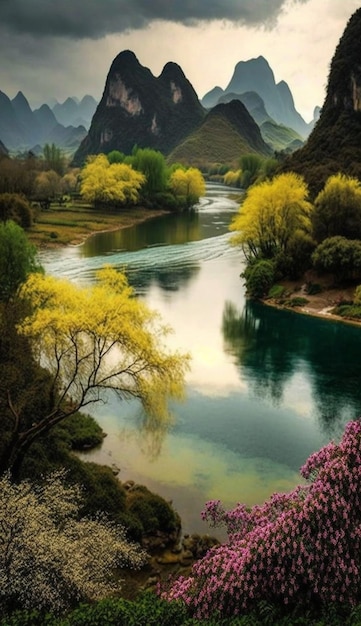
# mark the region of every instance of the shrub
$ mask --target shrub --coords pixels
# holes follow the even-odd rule
[[[275,274],[274,269],[274,265],[271,261],[265,260],[260,260],[248,265],[243,275],[245,279],[247,292],[250,296],[257,298],[262,298],[268,293],[274,281]]]
[[[310,607],[351,607],[359,601],[361,581],[360,555],[361,549],[361,420],[348,422],[341,443],[330,443],[310,456],[301,470],[301,474],[308,482],[285,494],[275,494],[262,505],[256,505],[249,509],[240,503],[231,511],[225,511],[219,500],[208,502],[202,516],[213,525],[225,524],[230,541],[210,550],[204,558],[195,563],[190,576],[177,579],[169,590],[162,592],[165,598],[183,600],[197,618],[236,616],[253,609],[259,601],[279,602],[280,607],[302,605],[305,612]]]
[[[268,297],[272,298],[277,299],[281,298],[285,293],[285,287],[281,285],[273,285],[270,289],[268,293]]]
[[[82,600],[100,599],[121,589],[121,581],[114,577],[115,568],[129,566],[137,568],[144,564],[146,556],[141,547],[128,542],[123,529],[112,524],[100,515],[95,519],[79,518],[80,493],[78,488],[65,485],[63,471],[48,476],[41,484],[31,484],[28,480],[14,485],[8,476],[3,476],[0,481],[0,610],[5,611],[13,608],[32,609],[59,613]]]

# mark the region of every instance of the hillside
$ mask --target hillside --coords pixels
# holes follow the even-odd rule
[[[215,164],[226,164],[238,167],[239,158],[243,154],[252,152],[269,156],[272,151],[263,140],[258,126],[245,107],[239,100],[234,100],[229,103],[216,105],[207,115],[199,127],[171,152],[168,159],[169,162],[182,162],[194,165]]]
[[[321,110],[320,117],[305,146],[289,157],[283,167],[284,170],[293,170],[304,175],[313,193],[317,193],[323,185],[328,176],[339,171],[361,178],[361,71],[360,67],[361,49],[361,9],[358,9],[351,17],[337,47],[331,63],[325,100]]]

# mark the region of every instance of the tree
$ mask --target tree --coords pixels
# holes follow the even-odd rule
[[[4,223],[0,223],[0,302],[8,302],[16,293],[20,286],[31,272],[39,271],[40,267],[36,258],[37,252],[35,246],[30,244],[22,228],[12,221],[8,221]]]
[[[44,159],[47,169],[55,171],[60,177],[64,174],[65,166],[65,158],[60,148],[53,143],[50,145],[46,143],[43,149],[43,155]]]
[[[256,180],[263,166],[264,158],[258,154],[252,153],[243,155],[240,159],[241,179],[240,186],[245,189],[251,186]]]
[[[208,502],[202,517],[214,526],[225,524],[229,541],[212,549],[201,559],[195,563],[189,576],[178,578],[163,596],[169,599],[182,600],[196,618],[207,620],[217,615],[218,620],[252,610],[261,601],[291,606],[302,605],[304,612],[313,607],[325,607],[331,603],[350,607],[360,601],[361,570],[359,566],[361,547],[361,507],[360,502],[361,480],[361,420],[348,422],[340,444],[330,443],[310,456],[301,470],[301,476],[309,481],[288,493],[276,493],[262,505],[256,505],[250,509],[240,503],[232,511],[225,511],[219,500]]]
[[[66,417],[75,413],[87,405],[100,401],[105,390],[114,390],[120,399],[138,398],[148,415],[160,423],[169,417],[167,401],[169,397],[181,399],[183,390],[184,375],[188,365],[188,356],[177,353],[169,353],[163,345],[163,339],[170,330],[159,322],[157,315],[136,298],[124,275],[107,266],[98,273],[98,282],[93,286],[80,288],[67,281],[39,274],[31,274],[21,290],[20,296],[27,305],[31,307],[31,313],[18,325],[18,333],[29,340],[35,360],[40,368],[45,368],[50,378],[47,384],[48,397],[30,423],[25,419],[24,408],[20,402],[18,406],[8,397],[8,407],[12,418],[11,435],[4,448],[0,465],[0,469],[12,468],[16,469],[32,442]]]
[[[32,224],[33,214],[29,203],[25,197],[19,194],[11,193],[0,194],[0,218],[4,223],[8,220],[12,220],[19,224],[22,228],[29,228]]]
[[[315,239],[320,242],[327,238],[338,236],[342,236],[351,239],[356,239],[361,238],[361,184],[358,179],[339,173],[328,178],[323,189],[317,196],[314,203],[315,206],[312,218]]]
[[[148,148],[138,148],[133,158],[133,167],[144,174],[146,180],[143,186],[143,191],[147,194],[151,195],[155,193],[164,191],[167,183],[167,173],[166,162],[164,156],[161,152]]]
[[[249,189],[247,195],[231,225],[230,230],[239,232],[231,239],[233,243],[242,245],[243,250],[247,259],[258,258],[272,259],[279,253],[286,253],[290,242],[298,231],[308,233],[311,229],[311,220],[312,206],[307,200],[308,190],[303,178],[293,172],[279,175],[270,181],[265,181]]]
[[[145,182],[145,176],[128,165],[124,163],[114,163],[110,164],[107,158],[103,153],[95,157],[90,157],[87,162],[80,175],[81,179],[81,187],[80,191],[85,200],[95,205],[109,205],[114,206],[130,204],[135,204],[139,198],[139,190]]]
[[[201,172],[196,168],[189,168],[185,170],[184,168],[178,168],[170,175],[170,187],[176,196],[185,197],[186,205],[189,207],[197,203],[199,199],[205,192],[205,186],[204,179]]]
[[[329,273],[334,274],[338,281],[351,279],[356,280],[361,277],[361,240],[351,240],[340,236],[336,236],[325,239],[316,249],[312,255],[312,261],[315,268],[322,273]]]
[[[127,541],[124,529],[111,523],[101,516],[92,519],[86,518],[79,519],[79,507],[81,503],[81,495],[79,487],[64,485],[65,472],[58,472],[49,476],[41,484],[33,485],[29,481],[13,484],[7,474],[0,477],[0,606],[2,611],[16,608],[32,609],[36,608],[57,613],[69,608],[80,601],[98,599],[118,591],[121,586],[119,578],[114,578],[114,569],[126,566],[138,568],[144,564],[146,555],[140,547]]]
[[[61,178],[59,174],[53,170],[49,170],[40,172],[36,177],[34,185],[34,194],[36,198],[44,209],[49,209],[52,200],[53,202],[56,196],[60,192],[61,188],[61,183],[60,185]]]

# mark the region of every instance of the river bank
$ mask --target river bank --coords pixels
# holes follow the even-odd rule
[[[354,292],[357,285],[352,285],[342,286],[334,284],[332,277],[328,276],[321,277],[309,270],[301,280],[295,281],[282,281],[279,283],[285,290],[282,298],[275,298],[269,297],[262,300],[265,305],[283,309],[291,309],[297,313],[321,318],[336,322],[341,322],[360,326],[361,321],[356,319],[345,318],[333,312],[336,307],[343,303],[352,301],[354,296]],[[309,293],[309,284],[317,284],[320,290],[316,293]],[[303,301],[303,303],[298,305],[290,305],[290,301],[296,302],[296,300]]]
[[[110,211],[106,212],[95,209],[90,205],[83,203],[75,203],[67,206],[53,205],[46,211],[39,211],[36,216],[33,225],[27,232],[29,240],[40,249],[44,249],[70,245],[81,245],[88,237],[101,232],[108,232],[130,227],[142,222],[147,221],[168,213],[168,211],[160,209],[150,209],[138,206],[123,208],[116,212]]]

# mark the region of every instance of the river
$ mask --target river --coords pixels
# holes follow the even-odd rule
[[[209,528],[200,520],[200,513],[207,499],[220,499],[229,507],[241,501],[249,504],[260,503],[275,491],[290,489],[300,481],[298,470],[309,455],[331,439],[339,439],[346,422],[361,413],[361,330],[356,327],[278,310],[246,300],[241,274],[243,263],[241,250],[230,246],[228,226],[238,207],[238,191],[208,183],[206,194],[194,211],[177,215],[168,215],[116,232],[99,234],[88,239],[83,245],[43,252],[41,259],[47,272],[83,284],[93,281],[96,270],[108,263],[125,270],[138,295],[175,330],[169,340],[172,347],[191,352],[191,370],[187,378],[187,395],[185,403],[173,403],[174,422],[166,432],[150,432],[144,428],[144,419],[137,401],[126,403],[109,396],[105,405],[93,406],[92,412],[107,434],[101,449],[83,455],[86,459],[119,466],[121,481],[132,479],[147,486],[173,502],[182,519],[184,532],[206,532]]]

